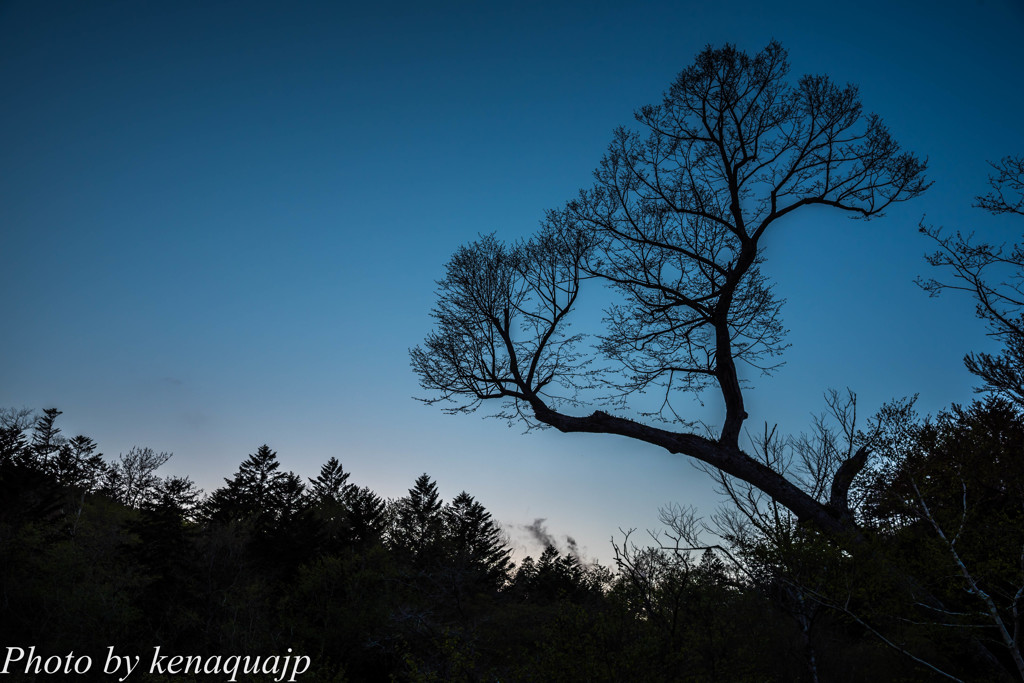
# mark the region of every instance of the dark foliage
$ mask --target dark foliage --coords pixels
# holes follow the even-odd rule
[[[282,471],[276,452],[264,445],[242,462],[234,476],[205,499],[188,478],[156,476],[137,506],[127,504],[126,488],[110,490],[57,466],[62,445],[82,456],[67,462],[89,462],[96,445],[84,436],[47,450],[59,433],[54,410],[34,423],[44,434],[36,436],[27,425],[7,428],[0,484],[7,493],[0,508],[0,632],[5,642],[35,644],[39,650],[103,655],[106,647],[145,655],[158,645],[169,653],[276,654],[290,648],[316,662],[303,681],[506,680],[668,681],[942,679],[935,669],[997,681],[1014,668],[980,592],[990,596],[1005,627],[1016,628],[1015,599],[1024,583],[1021,567],[1024,417],[1008,402],[993,398],[919,424],[905,410],[903,428],[889,430],[888,456],[865,481],[858,513],[874,535],[873,548],[888,564],[848,555],[808,526],[732,539],[729,550],[635,549],[619,554],[619,574],[550,547],[513,567],[503,534],[486,509],[465,491],[446,504],[429,475],[419,476],[405,497],[387,503],[367,488],[357,486],[335,458],[328,461],[307,488],[297,476]],[[939,621],[924,603],[910,604],[882,567],[904,566],[947,611]],[[957,534],[956,555],[934,530]],[[978,590],[957,570],[962,563]],[[978,642],[991,660],[971,651]]]

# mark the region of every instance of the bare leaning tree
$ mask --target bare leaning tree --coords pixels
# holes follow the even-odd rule
[[[835,536],[858,534],[846,500],[850,483],[865,461],[866,451],[859,451],[834,468],[829,496],[823,502],[743,450],[739,437],[746,418],[741,366],[770,372],[785,346],[779,299],[761,271],[763,236],[794,213],[818,205],[855,218],[875,217],[893,203],[913,198],[926,190],[925,162],[901,149],[877,115],[864,113],[855,85],[839,86],[823,75],[790,79],[786,51],[774,42],[752,57],[732,46],[705,49],[674,81],[660,105],[644,107],[635,114],[639,130],[619,128],[595,175],[595,183],[561,209],[549,212],[539,232],[529,240],[508,246],[490,235],[457,250],[437,291],[434,331],[411,352],[412,364],[432,402],[447,402],[450,412],[468,411],[497,403],[499,414],[561,431],[619,434],[691,457],[763,491],[804,520]],[[567,325],[584,280],[602,281],[612,291],[597,355],[588,355]],[[718,437],[707,435],[678,414],[672,403],[683,392],[697,392],[717,388],[726,412]],[[641,394],[658,391],[662,409],[645,413],[634,408]],[[595,386],[610,387],[601,411],[586,407]],[[640,420],[613,414],[630,410]]]

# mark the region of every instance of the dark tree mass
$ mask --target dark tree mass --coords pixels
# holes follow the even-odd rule
[[[613,542],[614,566],[604,567],[546,536],[539,520],[529,530],[546,543],[534,556],[516,557],[506,528],[468,491],[445,500],[437,481],[424,472],[400,498],[383,499],[332,456],[312,478],[295,473],[268,443],[255,448],[215,490],[204,493],[190,478],[160,473],[172,455],[139,445],[113,459],[87,435],[65,435],[57,408],[0,410],[0,642],[4,682],[52,679],[21,654],[85,656],[102,663],[108,654],[221,657],[301,655],[310,659],[301,681],[1024,681],[1024,246],[991,244],[926,225],[918,226],[934,249],[921,288],[934,295],[949,291],[971,296],[1001,351],[968,354],[964,364],[978,379],[978,400],[921,418],[912,399],[895,399],[865,421],[852,391],[827,391],[824,412],[797,436],[767,426],[750,434],[743,393],[749,375],[776,370],[786,346],[780,298],[762,271],[764,235],[809,208],[866,219],[927,190],[924,162],[899,148],[877,115],[864,113],[856,89],[819,76],[790,77],[784,50],[774,43],[752,57],[730,47],[706,50],[674,81],[661,104],[637,111],[637,129],[618,129],[590,188],[547,216],[535,237],[510,245],[491,235],[456,250],[438,287],[434,329],[411,356],[428,401],[460,413],[486,405],[513,422],[559,430],[620,435],[696,459],[724,499],[720,511],[704,517],[681,503],[662,510],[660,531],[620,530]],[[980,210],[1013,216],[1024,213],[1024,158],[1009,156],[994,164],[990,189],[976,200]],[[607,288],[606,326],[593,345],[569,327],[581,295],[598,291]],[[677,398],[691,392],[720,398],[725,418],[715,430],[700,430],[682,412]],[[225,676],[140,670],[125,681],[225,681]],[[237,681],[283,680],[277,672],[238,675]],[[104,680],[97,666],[81,680]]]
[[[218,655],[302,653],[314,662],[303,681],[468,681],[491,680],[646,681],[1019,680],[1024,511],[1024,418],[1019,405],[997,396],[922,421],[909,401],[892,403],[857,431],[852,422],[853,396],[835,393],[812,434],[786,441],[769,432],[755,444],[756,458],[791,477],[819,499],[829,496],[821,470],[847,457],[860,440],[871,444],[874,458],[851,486],[853,509],[864,539],[851,552],[742,480],[719,478],[728,505],[705,523],[686,507],[666,508],[661,519],[668,531],[640,540],[634,531],[615,541],[615,566],[609,569],[554,544],[513,564],[507,533],[468,491],[445,502],[430,475],[420,475],[401,498],[386,500],[356,483],[335,457],[307,480],[285,470],[276,452],[265,444],[246,457],[223,486],[204,496],[189,478],[159,475],[151,449],[136,448],[116,460],[101,457],[88,437],[64,438],[57,412],[0,411],[0,638],[9,647],[35,646],[43,654],[74,652],[101,660],[110,646],[121,652]],[[42,680],[14,667],[9,680]],[[132,461],[141,477],[122,475]],[[172,680],[213,680],[200,674]],[[168,680],[143,673],[136,680]],[[71,461],[79,474],[65,476]],[[702,529],[714,526],[714,542]]]

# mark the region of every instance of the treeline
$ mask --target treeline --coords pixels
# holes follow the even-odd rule
[[[0,644],[49,655],[87,654],[102,662],[108,647],[145,658],[153,649],[186,655],[302,654],[314,662],[302,681],[715,681],[1014,680],[1024,578],[1024,421],[1014,404],[994,398],[921,421],[908,402],[889,405],[862,431],[850,422],[853,398],[831,394],[828,413],[809,435],[785,440],[768,431],[756,446],[766,465],[791,471],[813,491],[816,471],[824,472],[857,442],[869,442],[879,457],[854,486],[855,515],[866,532],[851,554],[767,499],[723,476],[718,481],[730,504],[711,520],[701,521],[686,507],[663,510],[664,531],[636,544],[634,532],[615,545],[616,572],[551,547],[514,567],[506,537],[486,509],[466,491],[445,503],[429,475],[420,476],[402,499],[388,500],[355,483],[334,457],[310,480],[285,470],[271,447],[258,447],[218,489],[204,496],[189,478],[158,475],[170,455],[139,447],[108,461],[89,437],[61,435],[58,410],[1,412],[0,450]],[[13,667],[5,680],[47,680]],[[132,680],[155,680],[139,671]]]

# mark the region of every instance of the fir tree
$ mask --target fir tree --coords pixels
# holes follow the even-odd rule
[[[382,539],[387,524],[386,505],[383,499],[367,487],[357,488],[353,485],[348,496],[348,522],[346,535],[348,542],[357,547],[364,547],[378,542]]]
[[[443,511],[445,534],[450,559],[456,568],[469,570],[476,574],[486,583],[496,588],[502,586],[507,580],[510,567],[510,549],[506,546],[501,530],[493,521],[489,512],[467,492],[461,492]]]
[[[310,479],[310,495],[320,506],[328,503],[337,504],[342,503],[350,486],[347,482],[350,474],[344,470],[337,458],[331,457],[321,468],[320,473],[316,479]]]
[[[223,520],[265,517],[278,509],[281,501],[280,485],[285,474],[278,471],[280,465],[276,453],[265,444],[243,461],[233,477],[225,480],[226,486],[216,490],[207,501],[207,513],[211,518]]]
[[[55,408],[48,408],[43,411],[43,415],[39,416],[33,428],[33,435],[30,446],[31,455],[38,469],[48,472],[52,469],[52,461],[65,440],[60,434],[60,428],[55,426],[56,418],[63,412]]]
[[[392,544],[399,553],[409,559],[414,566],[422,568],[432,560],[438,559],[443,530],[442,503],[436,485],[426,473],[418,478],[406,496],[395,503],[394,525],[391,536]]]

